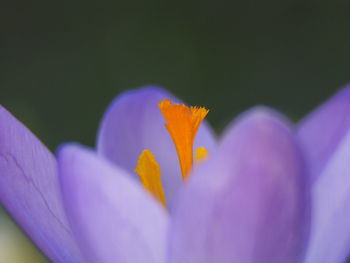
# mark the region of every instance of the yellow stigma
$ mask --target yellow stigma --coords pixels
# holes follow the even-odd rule
[[[196,134],[200,124],[209,112],[208,110],[202,107],[188,107],[183,104],[173,104],[169,99],[165,99],[158,104],[158,105],[167,123],[165,125],[172,138],[173,141],[176,148],[181,169],[183,179],[186,179],[187,175],[191,171],[193,164],[193,145]]]
[[[198,164],[199,164],[206,160],[208,156],[208,150],[204,147],[198,147],[196,150],[196,154],[195,156],[197,165]]]
[[[166,207],[165,196],[164,191],[162,186],[161,175],[160,167],[151,151],[145,149],[139,157],[136,169],[134,170],[140,177],[142,183],[145,189],[147,190]]]

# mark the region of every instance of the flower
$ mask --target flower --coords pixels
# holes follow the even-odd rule
[[[65,144],[60,148],[56,157],[22,124],[5,109],[0,108],[0,201],[16,221],[43,252],[54,262],[104,262],[209,263],[213,262],[266,263],[294,262],[313,263],[325,262],[332,263],[344,262],[350,251],[350,179],[349,175],[350,141],[350,87],[346,87],[295,126],[274,110],[263,107],[254,108],[244,113],[228,127],[218,143],[208,124],[204,123],[199,127],[193,149],[199,149],[199,162],[193,166],[188,140],[193,139],[199,124],[206,111],[199,108],[188,109],[164,89],[146,87],[141,89],[127,92],[120,96],[111,104],[102,121],[98,136],[96,152],[78,144]],[[177,111],[169,117],[166,107],[185,107],[188,117]],[[181,123],[173,125],[174,119],[187,121],[189,125]],[[209,157],[202,159],[208,153]]]

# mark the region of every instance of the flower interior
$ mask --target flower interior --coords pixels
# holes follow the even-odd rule
[[[158,104],[158,105],[166,121],[165,125],[172,139],[176,149],[181,170],[183,180],[186,180],[193,167],[193,146],[195,137],[199,127],[209,111],[203,107],[188,107],[183,104],[173,104],[169,99],[165,99]],[[162,184],[160,167],[155,157],[151,151],[146,148],[139,157],[135,171],[140,177],[143,187],[148,191],[166,207],[166,200]],[[197,147],[195,157],[197,163],[200,163],[207,157],[208,153],[207,149],[203,147]]]

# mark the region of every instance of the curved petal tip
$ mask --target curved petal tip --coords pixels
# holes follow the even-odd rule
[[[15,220],[36,244],[49,258],[55,262],[82,262],[79,251],[72,236],[62,205],[57,176],[57,165],[56,160],[50,151],[21,123],[15,118],[4,108],[0,106],[0,201]]]
[[[140,262],[151,263],[163,263],[164,259],[168,217],[161,205],[138,184],[130,178],[126,171],[122,170],[96,155],[94,152],[76,144],[69,144],[60,148],[58,155],[58,160],[60,179],[63,201],[72,230],[88,262],[125,262],[136,263]]]
[[[303,160],[292,132],[283,122],[279,114],[266,108],[257,108],[246,113],[227,131],[216,152],[210,159],[195,171],[180,196],[178,206],[174,208],[173,224],[170,235],[171,239],[170,252],[172,256],[171,262],[203,262],[207,263],[220,262],[256,262],[273,263],[288,262],[293,263],[302,261],[307,240],[309,225],[310,194],[307,185],[308,178],[304,168]]]
[[[320,175],[347,132],[350,127],[350,83],[340,90],[332,97],[309,114],[298,124],[296,132],[310,167],[312,180],[314,182]]]

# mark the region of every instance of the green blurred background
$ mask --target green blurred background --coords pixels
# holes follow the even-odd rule
[[[67,141],[76,141],[93,146],[98,125],[105,108],[116,95],[124,90],[148,84],[156,84],[166,87],[192,105],[206,105],[211,111],[208,118],[218,132],[238,113],[256,104],[267,104],[280,110],[294,120],[298,119],[350,80],[349,68],[350,58],[350,3],[346,1],[313,1],[291,0],[267,1],[248,0],[230,1],[183,1],[140,0],[120,1],[38,1],[1,1],[0,16],[0,102],[29,127],[53,150],[61,143]],[[29,262],[29,258],[33,256],[33,262],[45,261],[23,237],[6,215],[1,212],[0,221],[0,262]]]

